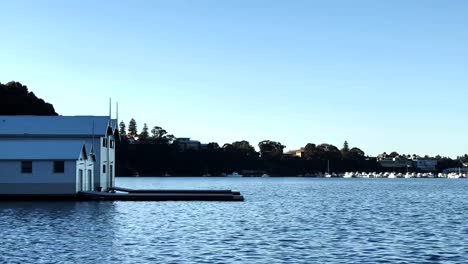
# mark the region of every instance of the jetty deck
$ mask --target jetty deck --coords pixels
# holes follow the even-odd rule
[[[238,191],[224,190],[161,190],[139,189],[134,189],[115,187],[108,192],[94,191],[83,191],[79,192],[75,195],[42,195],[38,194],[34,195],[0,195],[0,200],[7,201],[238,201],[244,201],[244,197]]]
[[[238,191],[224,190],[189,190],[139,189],[133,189],[117,187],[110,188],[110,192],[85,191],[77,193],[77,198],[80,200],[89,200],[112,201],[244,201],[243,197]]]
[[[240,195],[240,191],[224,190],[196,190],[174,189],[133,189],[118,187],[112,187],[114,188],[110,188],[110,190],[114,191],[130,193],[148,193],[169,194],[173,193],[194,194],[225,194]]]

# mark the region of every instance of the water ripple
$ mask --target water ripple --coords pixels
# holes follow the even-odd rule
[[[241,190],[247,200],[243,203],[203,202],[114,202],[0,203],[0,263],[213,263],[438,263],[468,263],[468,228],[466,214],[468,207],[467,180],[383,180],[284,178],[215,178],[211,179],[193,178],[141,178],[137,179],[121,178],[117,180],[120,186],[143,188],[161,188],[232,189]]]

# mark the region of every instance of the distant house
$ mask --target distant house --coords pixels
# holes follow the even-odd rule
[[[201,141],[191,140],[189,139],[191,138],[177,138],[174,142],[174,143],[177,147],[179,151],[196,150],[200,150],[202,146],[200,142]]]
[[[437,164],[437,160],[429,159],[422,158],[416,155],[411,156],[399,155],[394,157],[386,155],[378,155],[377,160],[383,168],[391,168],[395,169],[402,168],[414,168],[421,171],[435,171]]]
[[[303,157],[304,153],[304,148],[301,148],[297,150],[291,150],[285,153],[284,155],[288,156],[301,157],[299,158]]]
[[[413,160],[414,164],[414,166],[418,169],[422,171],[435,171],[438,163],[437,160],[425,159],[415,159],[417,160]]]
[[[382,167],[387,168],[408,168],[413,167],[413,161],[411,160],[398,158],[394,157],[396,158],[390,158],[382,159],[378,160],[378,161]]]
[[[119,136],[116,126],[116,120],[110,120],[109,116],[0,116],[0,194],[45,194],[72,195],[80,191],[101,190],[106,190],[114,186],[115,168],[115,143]]]

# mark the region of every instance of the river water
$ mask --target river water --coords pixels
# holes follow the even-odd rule
[[[468,180],[430,179],[325,179],[303,178],[118,178],[116,182],[118,187],[141,188],[233,189],[241,191],[245,198],[245,202],[16,202],[0,202],[0,263],[360,263],[468,263]]]

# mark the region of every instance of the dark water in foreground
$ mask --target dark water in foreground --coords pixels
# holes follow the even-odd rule
[[[468,180],[428,179],[323,179],[301,178],[118,178],[117,185],[122,187],[153,188],[233,189],[240,190],[247,200],[242,203],[216,202],[118,202],[0,203],[0,263],[359,263],[468,263]]]

